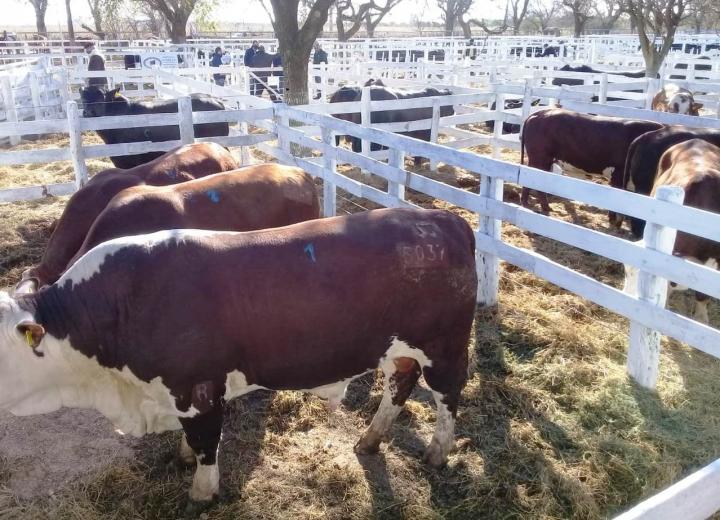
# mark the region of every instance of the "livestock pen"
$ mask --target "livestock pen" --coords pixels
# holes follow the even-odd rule
[[[43,165],[54,160],[69,164],[64,182],[4,191],[1,218],[12,227],[2,245],[9,262],[2,280],[10,284],[36,256],[11,256],[15,245],[45,240],[50,220],[63,208],[52,195],[69,194],[103,163],[92,162],[109,154],[161,150],[194,140],[192,124],[211,120],[237,123],[236,131],[222,144],[250,148],[248,158],[297,164],[319,179],[325,216],[381,206],[414,205],[445,208],[465,216],[476,228],[481,305],[472,348],[473,367],[458,419],[458,451],[439,473],[423,469],[414,455],[428,435],[431,415],[426,393],[419,389],[393,432],[394,441],[379,457],[353,457],[350,440],[375,408],[380,394],[367,377],[352,387],[343,412],[329,416],[318,399],[289,393],[251,395],[234,403],[226,428],[221,465],[228,488],[207,515],[214,518],[301,516],[306,517],[363,518],[375,516],[448,517],[599,518],[615,514],[717,457],[718,433],[711,411],[717,409],[717,331],[657,305],[664,277],[720,297],[720,275],[704,267],[690,264],[651,246],[672,227],[718,241],[720,217],[677,205],[675,193],[660,194],[657,200],[492,159],[477,153],[484,143],[506,148],[502,135],[462,135],[463,145],[424,143],[387,132],[404,128],[369,128],[336,119],[324,112],[350,109],[362,113],[387,107],[367,99],[352,106],[311,105],[307,107],[268,106],[192,114],[187,101],[180,100],[180,113],[138,117],[81,119],[73,102],[67,106],[67,120],[0,123],[0,135],[60,133],[54,148],[2,151],[2,165]],[[177,435],[167,434],[121,445],[130,455],[109,466],[97,467],[68,487],[43,488],[43,496],[18,501],[7,487],[0,495],[0,511],[9,516],[97,517],[101,516],[171,518],[180,516],[187,472],[165,463]],[[645,518],[660,518],[658,511],[675,512],[679,496],[684,517],[700,518],[718,508],[717,496],[702,496],[703,488],[718,477],[713,465],[680,490],[658,496]],[[102,128],[180,124],[179,142],[97,145],[87,133]],[[587,103],[588,93],[564,89],[528,90],[521,84],[522,95],[561,100],[566,107],[685,123],[688,119],[636,109]],[[524,113],[506,113],[500,102],[496,111],[467,105],[443,122],[436,111],[425,125],[439,135],[469,121],[521,121]],[[624,234],[609,233],[599,207],[649,220],[647,248],[627,241]],[[535,214],[509,202],[517,199],[516,185],[526,185],[576,202],[555,202],[556,219]],[[620,292],[621,261],[653,275],[637,300]],[[374,157],[336,146],[336,133],[389,147]],[[16,490],[19,461],[2,454],[0,484]],[[486,102],[506,94],[500,89],[494,92],[457,94],[452,104]],[[427,156],[435,168],[410,169],[405,155]],[[448,99],[414,100],[412,106],[439,106]],[[19,446],[36,435],[28,431],[25,439],[9,438],[5,445]],[[659,351],[659,339],[654,330],[684,343],[667,341]],[[638,386],[625,376],[626,369],[642,382]],[[71,451],[82,457],[90,453],[75,445]],[[702,124],[717,127],[717,120],[702,117]],[[235,90],[217,92],[241,99]],[[60,413],[49,420],[67,424]],[[656,385],[656,394],[641,387]],[[407,431],[420,431],[420,440]]]

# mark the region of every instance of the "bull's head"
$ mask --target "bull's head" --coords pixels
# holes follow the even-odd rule
[[[51,362],[45,357],[44,347],[45,330],[35,319],[32,313],[21,306],[18,301],[5,292],[0,292],[0,408],[19,415],[51,412],[60,406],[58,400],[38,398],[42,394],[46,394],[52,389],[53,383]]]
[[[690,115],[699,115],[699,109],[703,107],[703,104],[695,102],[692,94],[685,91],[679,91],[670,97],[667,102],[667,111],[671,113]]]
[[[105,115],[105,101],[106,91],[100,87],[94,86],[82,88],[80,93],[83,106],[83,117],[101,117]]]

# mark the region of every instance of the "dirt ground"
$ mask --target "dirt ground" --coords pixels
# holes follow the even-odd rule
[[[499,309],[478,315],[471,345],[471,374],[460,405],[457,428],[457,449],[444,469],[431,471],[419,458],[433,431],[435,415],[429,392],[422,384],[416,389],[378,456],[356,456],[351,448],[377,408],[381,394],[379,383],[369,376],[352,383],[341,409],[331,415],[320,398],[292,392],[256,392],[229,403],[220,454],[222,497],[201,513],[185,508],[193,470],[178,466],[174,456],[180,433],[174,432],[134,439],[118,436],[104,418],[90,411],[63,410],[44,416],[19,418],[0,413],[0,518],[118,519],[237,518],[369,519],[386,518],[599,519],[614,515],[720,455],[720,433],[716,413],[720,404],[720,363],[675,341],[664,341],[658,392],[647,392],[634,385],[625,374],[627,321],[510,265],[502,265]],[[49,235],[50,223],[62,213],[64,197],[33,202],[0,205],[0,287],[14,284],[24,269],[38,261]],[[622,265],[503,224],[502,235],[509,243],[531,249],[618,288],[622,283]],[[0,186],[66,181],[72,177],[68,165],[43,165],[32,168],[0,168]],[[604,210],[551,198],[553,216],[608,233]],[[478,191],[478,178],[470,172],[441,165],[436,173],[426,166],[415,171],[464,189]],[[418,205],[454,210],[476,225],[475,215],[412,191],[407,197]],[[352,213],[376,206],[339,190],[338,213]],[[519,202],[519,187],[507,185],[504,200]],[[684,313],[689,302],[681,296],[670,303]],[[341,172],[360,180],[359,170],[345,167]],[[710,322],[719,323],[717,305],[712,305]],[[506,150],[501,157],[518,162],[518,154]],[[52,146],[57,139],[22,146]],[[100,160],[90,168],[95,172],[109,163]],[[385,181],[372,177],[371,184],[382,187]],[[486,154],[490,150],[481,146],[473,151]]]

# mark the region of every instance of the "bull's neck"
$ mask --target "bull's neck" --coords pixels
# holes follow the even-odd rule
[[[36,293],[25,296],[25,303],[19,304],[33,307],[35,319],[44,327],[47,334],[59,340],[68,340],[73,348],[89,358],[96,357],[100,353],[98,348],[99,342],[96,328],[92,325],[90,303],[85,301],[81,291],[64,289],[52,284]]]

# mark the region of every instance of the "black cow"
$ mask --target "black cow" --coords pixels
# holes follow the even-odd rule
[[[557,70],[564,72],[583,73],[591,73],[600,74],[605,73],[611,75],[619,75],[631,78],[641,78],[645,77],[645,70],[629,72],[609,71],[598,70],[586,65],[574,67],[568,64],[567,64]],[[560,86],[565,85],[572,86],[583,85],[585,81],[581,78],[571,78],[555,77],[551,83],[555,86]],[[597,80],[595,83],[599,83]]]
[[[633,141],[628,149],[627,158],[623,176],[623,188],[631,189],[637,193],[647,195],[651,193],[655,180],[660,159],[665,152],[674,145],[693,139],[700,139],[720,147],[720,130],[716,130],[678,126],[671,126],[649,132],[638,137]],[[633,217],[629,217],[631,232],[638,238],[642,237],[646,221]],[[621,224],[620,219],[615,224]]]
[[[179,110],[177,100],[132,101],[121,94],[119,88],[108,90],[97,87],[88,87],[81,90],[84,117],[122,116],[159,113],[175,113]],[[97,132],[106,144],[126,143],[147,141],[161,142],[181,139],[178,126],[166,126],[136,127],[107,130],[98,130]],[[148,152],[148,153],[109,157],[117,168],[129,169],[148,162],[160,156],[165,152]],[[204,94],[192,94],[190,98],[193,112],[224,110],[224,105],[220,100]],[[230,126],[225,122],[193,125],[195,137],[228,136]]]
[[[379,80],[368,80],[366,85],[370,84],[370,95],[372,101],[390,100],[398,100],[425,97],[444,96],[453,94],[449,90],[430,87],[420,90],[404,90],[385,87]],[[428,107],[377,111],[371,112],[371,123],[410,122],[432,118],[432,108]],[[330,103],[347,102],[355,102],[360,101],[362,94],[362,87],[345,87],[335,92],[330,99]],[[405,132],[399,132],[403,135],[430,142],[430,129]],[[335,115],[335,117],[358,124],[361,124],[361,113],[344,113]],[[453,105],[440,106],[440,117],[446,117],[454,114]],[[362,152],[361,138],[351,137],[352,148],[354,152]],[[371,143],[371,151],[376,151],[385,148],[377,143]],[[415,164],[419,165],[420,157],[415,157]]]

